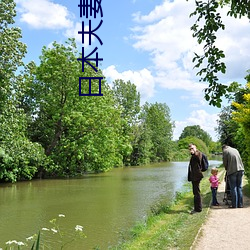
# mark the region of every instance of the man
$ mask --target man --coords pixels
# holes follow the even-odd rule
[[[191,214],[192,214],[203,211],[202,210],[202,206],[200,190],[200,182],[203,177],[202,171],[201,170],[201,166],[202,152],[198,151],[195,144],[189,144],[189,148],[191,155],[190,161],[188,169],[188,181],[190,181],[192,182],[192,186],[194,198],[194,208],[191,212]]]
[[[234,148],[227,145],[223,145],[222,147],[223,153],[223,164],[227,172],[227,177],[229,182],[231,195],[232,199],[232,203],[230,207],[231,208],[242,208],[243,206],[242,184],[242,179],[244,172],[244,165],[243,165],[241,157],[237,149]]]

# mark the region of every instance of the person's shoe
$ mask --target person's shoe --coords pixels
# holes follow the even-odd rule
[[[217,203],[216,204],[212,204],[212,206],[219,206],[221,204]]]
[[[229,206],[227,207],[229,208],[236,208],[236,207],[231,205]]]
[[[241,206],[238,206],[238,208],[243,208],[243,205],[239,205]]]
[[[200,213],[201,211],[192,210],[190,213],[191,215],[196,213]]]

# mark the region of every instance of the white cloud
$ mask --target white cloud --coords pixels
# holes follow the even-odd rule
[[[134,20],[139,24],[132,29],[134,42],[134,48],[139,50],[148,51],[150,55],[153,65],[152,67],[155,73],[155,84],[166,89],[176,89],[188,91],[190,98],[203,97],[203,89],[206,88],[207,84],[201,83],[198,82],[193,69],[192,56],[197,46],[196,42],[193,38],[190,28],[192,24],[192,20],[188,17],[194,8],[193,4],[181,0],[177,0],[172,2],[166,1],[161,5],[155,7],[149,14],[144,16],[139,13],[134,14]]]
[[[151,73],[148,69],[143,69],[139,71],[134,71],[130,70],[119,73],[114,65],[112,65],[102,71],[106,78],[107,78],[112,82],[117,79],[121,79],[125,81],[125,82],[129,81],[134,84],[136,85],[138,91],[140,92],[142,100],[142,103],[149,98],[154,95],[154,88],[155,82],[153,77]]]
[[[63,36],[71,38],[75,38],[78,44],[82,44],[82,35],[77,33],[82,30],[82,23],[78,22],[74,23],[73,18],[74,20],[74,15],[68,11],[66,7],[62,5],[54,3],[48,0],[36,0],[36,4],[31,0],[17,0],[18,5],[18,9],[21,13],[21,17],[20,20],[25,23],[26,23],[33,28],[38,29],[63,30]],[[85,33],[84,38],[84,47],[89,47],[89,35]],[[88,31],[90,26],[86,25],[84,27],[84,31]],[[91,42],[93,43],[95,40],[94,36],[91,36]]]
[[[17,0],[18,5],[18,9],[21,13],[21,21],[26,23],[33,28],[38,29],[63,29],[72,27],[73,23],[71,19],[72,15],[64,5],[56,4],[48,0],[36,0],[35,2],[31,0]]]
[[[218,37],[216,44],[220,48],[225,52],[225,60],[227,67],[227,71],[225,76],[222,77],[227,81],[231,78],[231,82],[237,80],[246,76],[246,72],[250,67],[250,62],[249,58],[250,52],[250,35],[249,37],[250,31],[250,25],[248,17],[243,17],[240,19],[236,19],[232,17],[226,15],[228,9],[222,9],[223,19],[224,24],[225,22],[225,30],[219,32]]]
[[[150,21],[154,23],[145,24],[141,23],[133,29],[135,33],[133,37],[136,41],[133,46],[138,49],[149,51],[158,69],[168,69],[168,62],[175,62],[184,58],[186,53],[193,49],[196,43],[192,36],[190,29],[192,22],[189,16],[192,10],[193,5],[188,2],[184,2],[181,0],[176,1],[172,2],[165,1],[161,6],[156,6],[154,10],[147,15],[143,16],[138,16],[137,19]]]
[[[218,118],[218,114],[209,114],[207,111],[203,110],[196,110],[191,112],[190,117],[183,121],[175,121],[175,125],[174,134],[173,133],[174,140],[178,140],[183,130],[186,126],[189,126],[198,125],[212,137],[213,141],[217,141],[218,139],[216,134],[215,129],[218,125],[217,122]]]
[[[189,18],[190,13],[194,11],[195,7],[192,1],[177,0],[173,1],[165,0],[162,5],[157,6],[149,13],[143,16],[139,11],[133,15],[134,20],[138,24],[132,29],[134,42],[133,46],[135,49],[149,52],[153,64],[153,68],[156,75],[155,83],[163,88],[170,89],[182,89],[191,92],[196,91],[195,96],[199,90],[200,96],[204,97],[202,91],[207,85],[206,84],[196,83],[198,79],[196,78],[197,69],[193,69],[194,65],[192,62],[194,52],[202,53],[202,48],[192,36],[191,26],[194,22],[194,18]],[[226,15],[227,9],[224,8],[221,13],[226,26],[226,31],[219,32],[217,42],[220,48],[224,50],[226,55],[226,62],[228,67],[227,74],[221,76],[221,81],[228,81],[228,77],[233,80],[243,79],[246,74],[246,70],[250,68],[250,62],[249,58],[250,50],[250,35],[249,37],[250,29],[249,21],[247,18],[235,19]]]
[[[133,15],[134,21],[139,22],[153,22],[162,18],[163,18],[170,12],[174,5],[170,3],[167,1],[166,1],[161,5],[156,6],[154,10],[149,13],[149,15],[141,15],[141,12],[134,13]]]

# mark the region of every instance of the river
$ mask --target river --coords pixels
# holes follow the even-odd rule
[[[118,244],[121,234],[130,228],[138,221],[142,221],[146,216],[149,211],[151,206],[162,199],[167,197],[170,203],[176,192],[181,190],[183,186],[187,181],[187,168],[188,162],[170,162],[139,167],[117,168],[109,172],[100,174],[88,175],[78,179],[67,179],[37,180],[21,182],[14,184],[1,184],[0,189],[0,248],[5,249],[5,241],[14,240],[25,242],[26,238],[36,233],[43,228],[52,228],[53,226],[49,221],[55,217],[60,226],[61,232],[67,234],[63,238],[67,241],[69,235],[71,238],[75,231],[75,226],[79,225],[83,226],[83,231],[87,237],[82,240],[76,240],[63,249],[86,250],[96,247],[107,250],[109,246]],[[43,231],[42,240],[46,239],[47,245],[52,244],[50,241],[56,242],[60,238],[58,233]],[[218,161],[210,161],[210,165],[217,166],[222,162]],[[52,249],[56,249],[55,245]],[[29,249],[25,247],[21,249]]]

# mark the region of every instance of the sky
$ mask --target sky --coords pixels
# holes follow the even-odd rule
[[[80,17],[80,0],[16,0],[17,15],[14,24],[22,29],[22,41],[27,44],[27,54],[24,61],[28,63],[33,60],[38,64],[43,45],[49,47],[54,42],[63,43],[73,36],[76,40],[80,52],[84,46],[85,53],[93,51],[94,46],[98,48],[98,54],[103,60],[99,66],[110,85],[115,79],[120,79],[134,83],[141,96],[141,106],[146,102],[153,103],[166,103],[170,109],[171,120],[175,123],[173,139],[177,140],[186,126],[198,125],[210,135],[215,142],[218,138],[214,129],[217,125],[218,115],[222,109],[208,105],[204,98],[204,90],[208,85],[199,81],[192,60],[194,52],[198,53],[202,52],[202,48],[193,37],[190,28],[196,19],[188,17],[195,9],[194,0],[100,0],[103,16],[98,12],[96,18]],[[226,54],[225,62],[228,68],[226,74],[219,76],[222,83],[227,84],[236,81],[245,85],[246,81],[244,78],[250,68],[250,23],[247,18],[237,19],[227,16],[227,7],[220,11],[227,29],[218,33],[217,44]],[[92,31],[102,19],[103,23],[95,34],[101,39],[102,45],[93,35],[90,46],[86,41],[82,44],[82,36],[77,32],[82,30],[82,22],[84,22],[84,30],[89,30],[88,23],[89,18],[92,22]],[[229,105],[225,100],[223,106]]]

